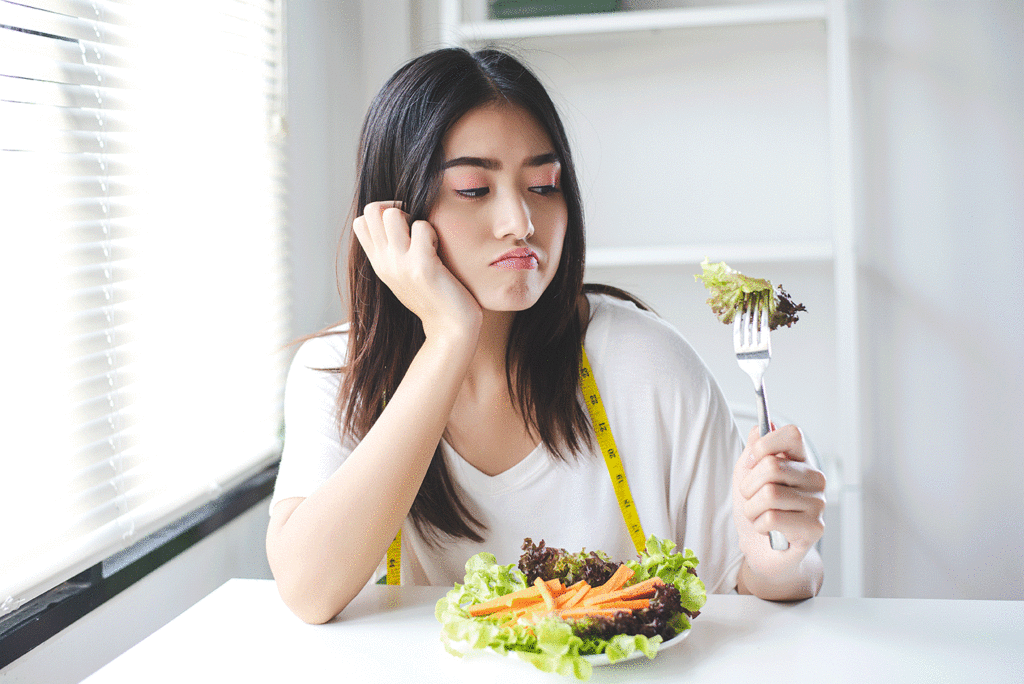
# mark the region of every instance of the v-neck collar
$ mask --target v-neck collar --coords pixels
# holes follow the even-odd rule
[[[461,485],[472,493],[495,495],[522,488],[549,468],[552,464],[552,460],[544,444],[540,443],[519,462],[507,470],[492,476],[478,469],[462,457],[446,440],[442,439],[441,443],[443,452]]]

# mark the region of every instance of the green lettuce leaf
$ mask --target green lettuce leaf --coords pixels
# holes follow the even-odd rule
[[[790,327],[799,320],[798,312],[807,311],[804,305],[796,302],[779,284],[776,292],[768,280],[748,277],[729,267],[723,262],[712,264],[706,258],[701,262],[703,274],[695,275],[695,280],[701,281],[713,295],[706,301],[721,321],[726,324],[731,324],[735,318],[736,314],[744,311],[767,310],[770,331],[783,326]]]
[[[767,308],[770,317],[775,314],[776,300],[771,282],[767,280],[749,277],[729,267],[723,262],[712,264],[705,258],[701,264],[703,273],[695,276],[696,281],[702,281],[712,296],[706,301],[722,323],[731,324],[739,311]]]
[[[674,585],[679,590],[683,608],[692,613],[698,612],[706,601],[706,589],[704,583],[695,573],[699,561],[691,549],[685,549],[683,553],[674,552],[676,545],[673,541],[660,539],[652,535],[647,540],[645,552],[638,560],[628,561],[627,565],[635,572],[631,583],[639,582],[656,576],[666,582]],[[687,629],[690,624],[686,621]]]

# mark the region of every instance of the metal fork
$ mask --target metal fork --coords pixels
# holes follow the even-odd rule
[[[736,315],[733,329],[734,349],[739,366],[748,374],[754,385],[756,396],[760,435],[764,436],[772,429],[765,395],[763,376],[768,367],[771,357],[770,329],[768,311],[761,307],[754,307]],[[770,531],[769,536],[772,550],[787,550],[789,545],[783,534],[777,531]]]

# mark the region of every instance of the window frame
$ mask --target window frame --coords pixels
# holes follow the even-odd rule
[[[266,502],[272,493],[278,470],[280,453],[274,460],[219,496],[121,551],[35,598],[0,618],[0,670],[12,663],[190,548],[254,507]]]

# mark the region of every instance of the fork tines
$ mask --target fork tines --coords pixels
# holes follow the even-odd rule
[[[738,358],[763,359],[769,359],[771,354],[769,320],[767,309],[761,307],[753,307],[737,315],[734,325],[734,349]]]

